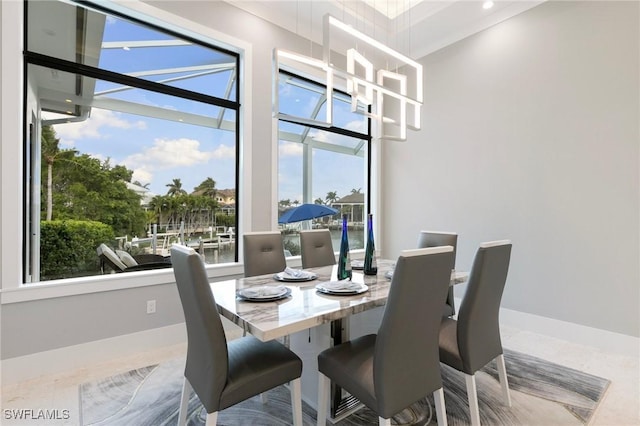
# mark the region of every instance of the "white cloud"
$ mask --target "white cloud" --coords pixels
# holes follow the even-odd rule
[[[281,81],[279,84],[279,96],[284,97],[282,98],[289,96],[293,93],[292,86],[292,85],[284,83]]]
[[[110,158],[101,153],[91,153],[89,152],[85,154],[87,154],[92,157],[98,159],[101,163]]]
[[[323,142],[330,142],[334,138],[334,134],[313,129],[312,128],[309,132],[308,137],[311,138],[316,141]]]
[[[299,143],[291,142],[283,142],[279,144],[279,154],[282,156],[298,156],[302,155],[303,151],[303,145]]]
[[[85,138],[96,139],[104,139],[109,137],[108,128],[127,129],[146,129],[146,124],[143,120],[134,121],[130,121],[123,119],[120,113],[114,111],[92,108],[91,115],[87,120],[79,122],[59,124],[54,126],[56,134],[60,139],[61,146],[74,146],[76,140]]]
[[[132,181],[137,181],[142,183],[143,184],[147,183],[151,183],[153,179],[153,173],[148,170],[144,168],[138,168],[133,171]]]
[[[65,149],[69,148],[73,148],[75,145],[75,141],[70,139],[62,138],[60,138],[60,143],[59,141],[60,148]]]
[[[198,140],[185,138],[175,139],[163,139],[159,138],[154,140],[153,146],[145,149],[141,152],[126,157],[122,162],[126,167],[134,171],[133,180],[137,180],[141,182],[151,182],[156,171],[177,168],[185,168],[200,164],[204,164],[213,159],[231,159],[235,158],[235,148],[222,144],[212,151],[202,151]]]
[[[365,133],[366,135],[367,131],[367,122],[363,120],[353,120],[345,125],[344,127],[351,130],[358,132]]]
[[[145,149],[141,152],[126,157],[123,162],[127,167],[136,168],[147,166],[156,169],[167,169],[175,167],[182,167],[202,163],[206,163],[212,156],[211,152],[200,151],[200,142],[193,139],[184,138],[169,140],[159,138],[154,140],[153,146]]]
[[[219,159],[234,159],[235,157],[235,147],[229,146],[222,144],[214,151],[213,150],[212,158]]]

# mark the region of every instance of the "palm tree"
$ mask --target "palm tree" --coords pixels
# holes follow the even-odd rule
[[[146,189],[149,189],[150,183],[146,183],[143,185],[140,181],[136,180],[137,181],[132,182],[133,184]]]
[[[215,197],[217,191],[216,188],[216,182],[211,177],[207,177],[207,178],[193,189],[198,192],[200,196],[201,195],[213,198]]]
[[[59,152],[59,138],[56,137],[55,131],[51,126],[47,125],[42,127],[41,144],[42,156],[47,165],[47,210],[46,219],[47,221],[51,220],[53,204],[52,199],[52,175],[53,165],[55,158]]]
[[[154,214],[156,222],[161,222],[163,218],[163,214],[165,209],[165,196],[156,195],[149,201],[149,206],[151,210]]]
[[[53,166],[55,161],[60,157],[74,154],[78,151],[71,149],[59,150],[59,138],[56,137],[55,131],[51,125],[46,125],[42,127],[41,134],[41,143],[42,159],[47,165],[47,181],[46,185],[47,191],[47,203],[46,220],[49,221],[52,219],[53,203]]]
[[[217,206],[217,202],[215,199],[217,192],[216,185],[216,181],[210,177],[208,177],[194,188],[194,193],[192,194],[199,198],[199,210],[197,214],[198,221],[202,221],[202,212],[206,211],[207,221],[208,221],[212,211],[214,218]],[[199,222],[194,224],[196,228]]]
[[[158,216],[154,210],[145,210],[145,226],[151,225],[152,224],[157,223],[158,220]]]
[[[282,199],[284,200],[280,200],[279,204],[284,208],[292,206],[290,205],[292,204],[290,199]]]
[[[182,187],[182,183],[180,178],[174,178],[170,184],[164,185],[169,188],[167,195],[171,196],[186,195],[187,193]]]
[[[355,188],[351,190],[352,195],[353,194],[357,194],[361,193],[361,190],[362,188],[355,189]]]
[[[326,198],[326,203],[327,205],[331,205],[333,203],[338,200],[338,196],[336,191],[331,191],[327,193]]]
[[[324,205],[324,200],[323,200],[319,197],[314,200],[314,204]]]

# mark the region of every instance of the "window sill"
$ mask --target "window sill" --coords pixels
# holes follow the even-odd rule
[[[1,289],[0,294],[0,304],[18,303],[46,299],[104,292],[175,283],[175,280],[172,269],[158,269],[153,270],[85,277],[24,285],[17,288]],[[209,265],[206,269],[208,277],[211,281],[219,281],[244,275],[244,266],[240,263]],[[287,265],[291,267],[301,267],[301,256],[287,257]],[[350,252],[353,259],[362,258],[365,249],[357,249]]]
[[[164,269],[84,277],[23,285],[19,288],[3,289],[0,294],[1,298],[1,304],[19,303],[37,300],[119,290],[175,283],[173,269]],[[215,265],[208,266],[206,269],[209,279],[216,281],[241,275],[244,271],[243,265],[238,263]]]

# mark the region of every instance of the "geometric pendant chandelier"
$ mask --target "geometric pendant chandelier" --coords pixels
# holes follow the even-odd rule
[[[332,99],[334,87],[338,84],[345,87],[351,98],[351,111],[370,115],[374,122],[374,137],[386,140],[406,140],[406,129],[419,130],[421,125],[421,108],[423,101],[423,74],[422,65],[401,53],[347,25],[331,15],[324,15],[323,20],[323,59],[318,59],[280,49],[274,49],[273,60],[273,115],[279,118],[278,95],[278,78],[280,69],[288,67],[305,70],[310,74],[325,80],[327,100]],[[312,124],[328,127],[333,125],[332,102],[325,102],[325,120],[301,119]],[[371,114],[368,109],[359,108],[358,105],[371,106]]]

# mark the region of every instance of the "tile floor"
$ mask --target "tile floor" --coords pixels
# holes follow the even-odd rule
[[[39,378],[2,387],[2,409],[0,425],[80,425],[78,384],[106,377],[140,367],[164,361],[185,354],[186,344],[181,344],[145,353],[141,353],[69,372]],[[612,382],[591,424],[606,426],[640,426],[640,362],[637,358],[609,353],[602,350],[557,339],[513,328],[502,327],[503,346],[596,375],[607,378]],[[68,410],[68,419],[52,420],[8,420],[6,410],[25,409],[49,409]],[[228,334],[237,335],[241,332],[238,328],[228,322],[227,326]],[[64,413],[60,411],[60,417],[64,417]]]

